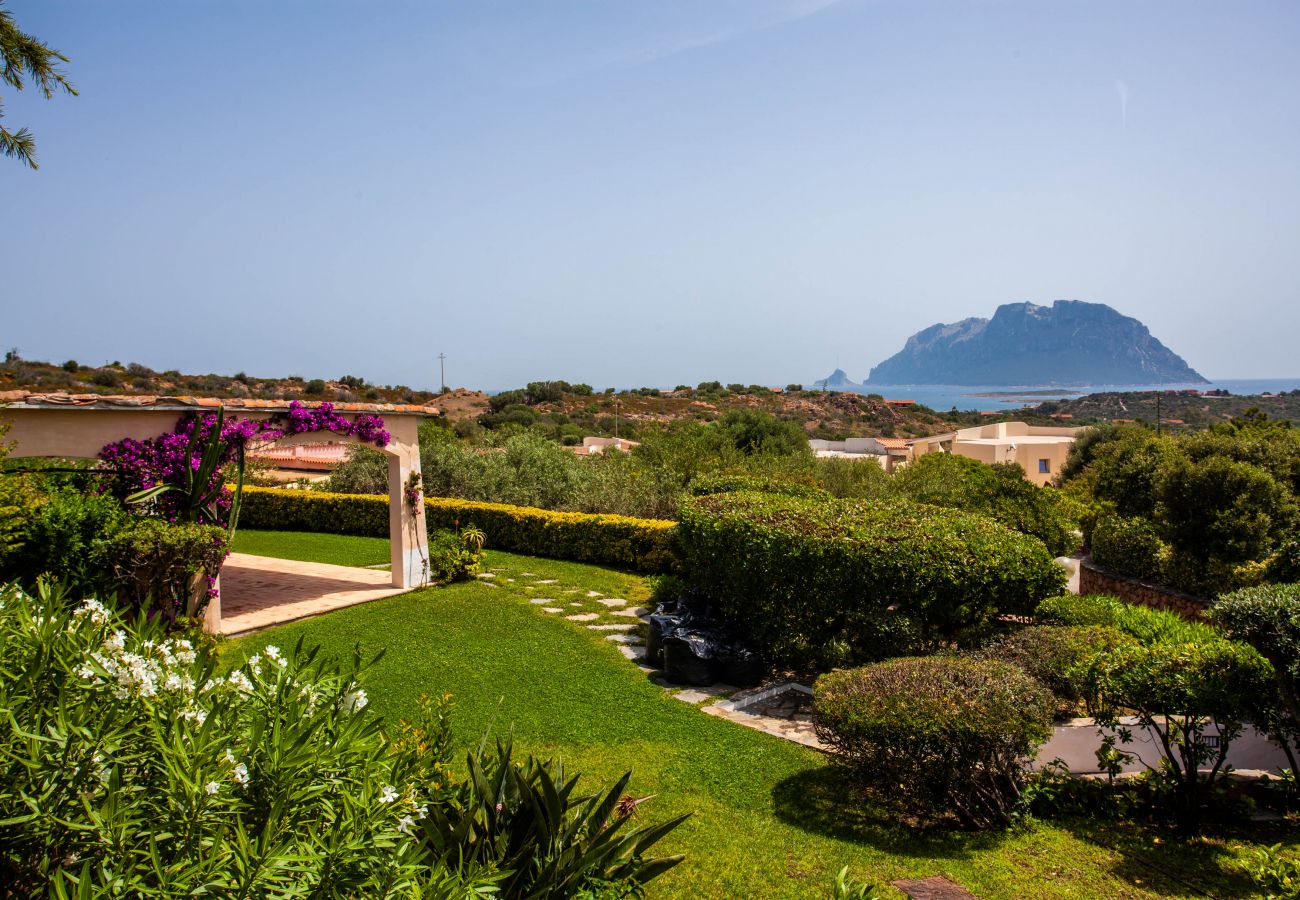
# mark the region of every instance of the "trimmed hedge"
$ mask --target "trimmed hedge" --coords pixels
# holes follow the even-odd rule
[[[934,646],[968,629],[984,627],[1000,613],[1030,614],[1040,600],[1063,590],[1064,574],[1041,542],[971,513],[904,502],[817,501],[755,493],[730,493],[687,499],[682,505],[678,533],[689,580],[704,591],[747,643],[775,663],[818,669],[872,660]]]
[[[1074,626],[1111,626],[1133,637],[1142,645],[1197,643],[1206,643],[1224,640],[1223,634],[1214,626],[1186,619],[1176,613],[1137,604],[1129,604],[1118,598],[1105,595],[1076,595],[1067,594],[1043,600],[1033,614],[1040,623]]]
[[[981,652],[981,656],[1007,662],[1017,666],[1044,684],[1059,698],[1066,701],[1078,701],[1086,699],[1084,679],[1078,668],[1097,655],[1124,646],[1137,643],[1136,639],[1112,626],[1102,625],[1067,626],[1040,625],[1027,627],[1003,637]]]
[[[549,511],[525,507],[430,497],[425,499],[428,530],[475,526],[487,533],[487,547],[530,555],[600,564],[650,573],[674,571],[679,567],[673,522],[608,515]],[[240,514],[241,528],[310,531],[383,537],[389,536],[389,502],[387,496],[344,494],[299,490],[245,487]]]
[[[830,500],[833,495],[822,487],[765,476],[745,474],[709,474],[696,479],[689,487],[689,493],[694,496],[704,496],[742,491],[748,491],[809,499]]]
[[[1026,776],[1027,761],[1050,735],[1054,703],[1049,689],[1017,667],[1004,662],[949,656],[898,658],[852,670],[842,670],[820,677],[815,684],[814,705],[818,737],[838,751],[835,758],[877,801],[906,815],[933,822],[953,813],[964,827],[999,827],[1010,822]]]

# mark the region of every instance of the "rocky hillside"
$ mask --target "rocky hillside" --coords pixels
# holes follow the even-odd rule
[[[1205,383],[1205,379],[1152,335],[1144,324],[1103,304],[1058,300],[1050,308],[1029,303],[1000,305],[992,319],[970,318],[953,324],[936,324],[910,337],[902,351],[873,368],[866,384],[1043,385],[1075,385]]]

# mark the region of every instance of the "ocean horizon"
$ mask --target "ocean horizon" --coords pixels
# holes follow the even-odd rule
[[[1290,378],[1226,379],[1203,383],[1066,386],[1060,385],[882,385],[870,384],[852,387],[851,391],[864,394],[878,393],[890,400],[912,400],[941,412],[955,408],[962,411],[994,411],[1029,407],[1048,400],[1073,398],[1093,393],[1191,389],[1204,390],[1221,389],[1237,395],[1276,393],[1300,389],[1300,376]]]

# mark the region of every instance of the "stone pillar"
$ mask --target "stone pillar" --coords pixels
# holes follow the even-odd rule
[[[388,483],[390,499],[390,544],[392,583],[394,587],[411,588],[419,586],[427,580],[428,547],[423,494],[415,509],[411,509],[405,497],[407,483],[413,473],[421,472],[418,439],[418,417],[393,417],[385,421],[392,440],[386,449],[388,457]]]

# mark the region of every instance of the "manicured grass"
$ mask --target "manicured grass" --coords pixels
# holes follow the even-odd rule
[[[237,530],[231,550],[235,552],[312,562],[362,567],[390,563],[388,539],[304,532],[281,532],[246,530]]]
[[[489,727],[502,734],[513,729],[517,746],[539,755],[558,757],[584,773],[593,788],[633,769],[632,792],[657,795],[641,809],[649,820],[691,810],[696,814],[664,842],[664,851],[687,853],[688,862],[650,886],[653,898],[815,898],[828,896],[833,873],[847,864],[855,877],[879,881],[944,873],[983,898],[1128,898],[1215,896],[1251,896],[1250,884],[1233,862],[1242,852],[1226,839],[1208,839],[1190,844],[1098,827],[1096,837],[1127,852],[1119,853],[1086,839],[1084,829],[1041,823],[1005,834],[921,833],[903,828],[855,800],[820,753],[714,718],[673,697],[625,659],[604,636],[529,602],[534,597],[555,598],[568,609],[586,611],[594,602],[587,591],[636,602],[649,594],[644,578],[602,568],[490,552],[491,583],[465,583],[378,601],[228,643],[223,651],[231,663],[271,642],[288,649],[300,636],[338,657],[349,658],[356,644],[366,653],[387,652],[364,677],[373,712],[391,720],[412,713],[421,692],[449,692],[455,695],[457,738],[467,748]],[[301,537],[257,536],[258,552],[302,559]],[[341,538],[349,560],[385,540]],[[1294,835],[1266,837],[1296,846]]]

